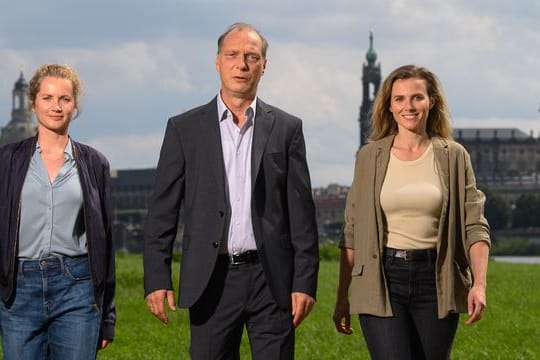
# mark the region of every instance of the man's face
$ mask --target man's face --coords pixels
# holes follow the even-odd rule
[[[263,56],[262,51],[262,42],[257,33],[249,29],[236,29],[227,35],[223,40],[221,49],[216,58],[216,68],[221,77],[222,96],[224,100],[228,98],[253,99],[256,94],[259,81],[264,72],[266,65],[266,60]]]

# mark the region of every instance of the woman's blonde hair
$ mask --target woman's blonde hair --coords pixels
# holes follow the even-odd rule
[[[392,71],[384,81],[374,101],[371,113],[371,133],[369,137],[371,141],[378,140],[392,134],[396,134],[398,129],[392,113],[390,112],[392,87],[395,81],[412,78],[424,80],[426,84],[427,93],[431,100],[433,106],[429,112],[427,123],[427,132],[429,136],[436,136],[448,139],[452,139],[452,131],[449,113],[447,103],[438,78],[432,72],[425,68],[413,65],[404,65]]]

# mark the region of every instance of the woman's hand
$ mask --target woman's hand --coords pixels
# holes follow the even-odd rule
[[[482,319],[482,317],[486,307],[486,290],[484,286],[478,285],[474,285],[470,290],[468,296],[468,310],[469,318],[466,322],[467,325],[470,325]]]
[[[349,310],[350,306],[348,299],[339,299],[337,300],[333,316],[333,320],[337,331],[343,334],[350,335],[354,332],[351,327],[350,316]]]

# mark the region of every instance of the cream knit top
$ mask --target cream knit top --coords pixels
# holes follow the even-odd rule
[[[432,143],[417,160],[405,161],[399,159],[391,153],[385,179],[381,190],[380,201],[385,217],[385,233],[388,247],[399,249],[427,249],[436,247],[439,222],[442,205],[442,195],[441,186],[435,163]]]

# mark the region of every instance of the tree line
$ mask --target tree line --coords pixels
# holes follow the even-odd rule
[[[521,195],[517,200],[514,205],[510,205],[501,195],[486,188],[480,189],[485,193],[486,197],[485,210],[485,215],[489,222],[492,229],[505,229],[509,228],[514,229],[521,228],[540,227],[540,195],[526,194]]]

